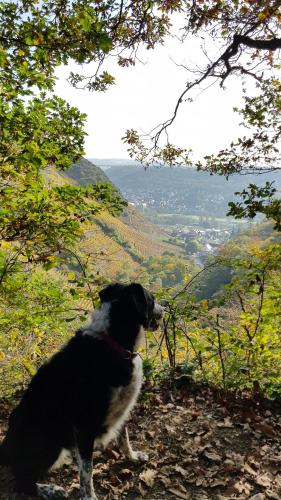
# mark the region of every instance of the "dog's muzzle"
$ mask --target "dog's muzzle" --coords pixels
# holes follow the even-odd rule
[[[164,310],[162,306],[160,304],[156,303],[155,303],[153,311],[151,320],[150,320],[148,329],[151,331],[153,331],[157,330],[161,323],[162,319],[164,315]]]

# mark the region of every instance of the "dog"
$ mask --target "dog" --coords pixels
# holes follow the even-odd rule
[[[117,283],[108,286],[100,292],[100,308],[93,312],[89,323],[78,330],[65,346],[41,366],[31,381],[19,404],[10,415],[8,431],[0,448],[0,462],[11,467],[15,479],[16,491],[26,494],[48,499],[53,498],[67,498],[64,491],[61,487],[37,483],[40,479],[57,461],[64,450],[74,451],[77,458],[80,481],[80,496],[82,500],[96,500],[92,477],[92,456],[94,448],[106,447],[109,442],[119,436],[122,449],[126,456],[134,461],[147,459],[144,453],[133,450],[130,443],[128,432],[124,426],[135,404],[142,385],[142,360],[136,351],[144,336],[144,329],[157,330],[163,314],[163,309],[155,300],[152,294],[139,284],[133,283],[126,285]],[[122,429],[124,433],[120,440],[119,434]]]

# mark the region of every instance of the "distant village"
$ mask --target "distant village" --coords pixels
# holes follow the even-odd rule
[[[181,247],[186,255],[191,256],[198,262],[203,263],[211,255],[217,253],[218,247],[244,229],[246,222],[237,221],[227,216],[228,202],[235,199],[234,192],[240,189],[241,178],[233,178],[229,183],[219,177],[212,177],[206,173],[177,168],[173,169],[151,169],[144,176],[143,171],[127,166],[116,166],[105,171],[111,175],[113,181],[119,188],[126,199],[154,223],[158,224],[166,234],[168,241]]]
[[[227,205],[226,197],[220,193],[209,193],[204,192],[204,196],[200,196],[198,191],[193,193],[189,191],[187,196],[187,192],[176,192],[172,191],[163,193],[163,191],[158,188],[150,191],[148,190],[139,190],[127,189],[124,193],[126,198],[132,201],[136,208],[141,209],[146,208],[150,208],[158,213],[173,213],[190,214],[190,210],[192,205],[192,214],[196,215],[200,215],[208,210],[208,206],[212,204],[212,213],[219,215],[223,211],[225,212]]]
[[[213,228],[206,228],[200,227],[200,221],[192,226],[187,226],[177,225],[173,228],[172,232],[172,236],[179,238],[184,241],[187,246],[190,241],[195,240],[199,242],[205,246],[205,252],[211,252],[215,249],[221,245],[221,243],[229,239],[231,234],[229,230]],[[198,227],[193,227],[197,224],[198,224]]]
[[[187,255],[193,256],[197,263],[202,265],[209,256],[217,252],[218,248],[225,242],[241,231],[242,227],[241,223],[225,216],[218,218],[205,214],[206,207],[195,206],[192,210],[192,215],[186,215],[191,213],[190,204],[187,208],[175,195],[173,199],[169,196],[169,200],[163,200],[148,199],[146,192],[145,200],[140,196],[134,196],[134,201],[129,203],[134,206],[143,213],[155,223],[159,224],[162,229],[167,235],[167,241],[175,243],[182,247]],[[214,210],[214,205],[221,203],[224,199],[222,195],[218,194],[215,200],[209,200],[212,205],[212,213]],[[186,218],[186,221],[182,220]]]

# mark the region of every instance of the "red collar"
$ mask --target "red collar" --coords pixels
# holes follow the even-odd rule
[[[123,359],[127,360],[131,360],[135,358],[138,354],[137,352],[134,352],[126,349],[117,342],[105,331],[103,331],[100,338],[105,341],[108,346],[113,350],[117,352]]]

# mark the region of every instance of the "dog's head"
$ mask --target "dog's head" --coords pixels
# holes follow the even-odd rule
[[[118,283],[108,286],[99,293],[101,303],[111,303],[116,305],[120,305],[121,310],[126,312],[127,315],[135,320],[140,325],[149,330],[156,330],[158,327],[163,316],[163,309],[155,300],[154,296],[146,289],[137,283],[132,283],[128,285]]]

